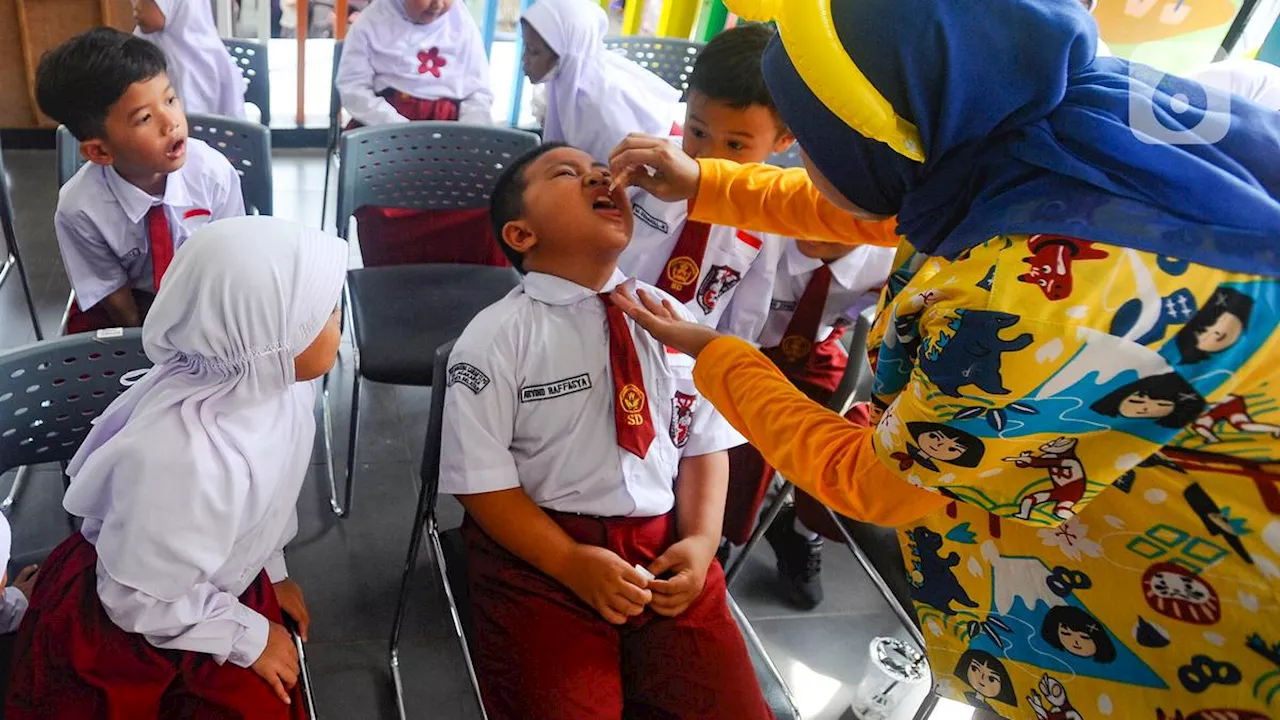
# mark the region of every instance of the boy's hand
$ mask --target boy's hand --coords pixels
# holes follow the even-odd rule
[[[287,630],[280,624],[270,622],[267,646],[257,660],[252,664],[252,669],[274,689],[278,697],[287,705],[291,705],[292,701],[289,692],[296,684],[299,673],[299,663],[295,646]]]
[[[670,617],[679,616],[701,594],[709,567],[714,558],[718,543],[717,539],[692,536],[673,544],[649,566],[648,570],[656,576],[673,572],[671,579],[650,581],[649,586],[653,593],[652,609],[658,614]]]
[[[610,156],[610,166],[614,186],[637,186],[666,203],[695,199],[700,180],[700,167],[697,161],[683,152],[679,147],[665,139],[634,133],[623,140]],[[655,170],[653,176],[648,173],[646,166]]]
[[[695,358],[707,344],[719,337],[719,333],[711,328],[684,320],[665,299],[660,301],[637,287],[635,298],[623,285],[619,285],[611,295],[613,303],[621,309],[657,340],[674,349]]]
[[[12,585],[21,592],[29,601],[32,595],[33,590],[38,574],[38,565],[33,564],[22,569]]]
[[[305,643],[308,639],[308,631],[310,623],[310,616],[300,586],[290,577],[273,585],[280,607],[297,625],[299,635]]]
[[[578,545],[568,559],[561,581],[579,597],[598,612],[610,624],[622,625],[631,617],[639,615],[654,597],[646,587],[647,581],[637,570],[616,554],[605,548],[588,545]]]

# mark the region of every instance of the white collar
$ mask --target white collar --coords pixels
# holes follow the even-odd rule
[[[865,261],[864,252],[860,252],[860,248],[855,248],[853,252],[828,263],[834,280],[842,287],[850,287],[857,281],[861,269]],[[824,264],[823,260],[810,257],[800,252],[796,241],[790,241],[786,248],[788,263],[788,272],[793,277],[814,272]]]
[[[183,166],[168,175],[163,197],[159,198],[148,193],[121,177],[112,165],[105,167],[105,174],[109,188],[117,201],[133,223],[140,222],[154,204],[162,204],[180,208],[190,207],[191,201],[183,172],[186,168],[186,162]],[[188,154],[187,162],[192,161]]]
[[[608,293],[627,280],[626,276],[615,268],[610,278],[600,290],[588,288],[558,276],[543,273],[531,272],[524,276],[523,287],[525,294],[534,300],[550,305],[563,306],[576,304],[584,300],[603,293]]]

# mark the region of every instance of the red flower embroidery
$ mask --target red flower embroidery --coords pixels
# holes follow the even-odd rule
[[[417,56],[420,62],[418,70],[420,74],[430,73],[438,79],[441,75],[441,68],[447,65],[447,60],[441,56],[440,51],[438,47],[434,47],[427,51],[420,51]]]

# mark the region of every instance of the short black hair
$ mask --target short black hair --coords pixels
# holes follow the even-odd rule
[[[510,222],[518,220],[524,216],[524,206],[523,199],[528,183],[525,172],[529,165],[547,153],[560,148],[570,147],[567,143],[549,142],[541,145],[518,158],[505,169],[496,182],[491,196],[489,213],[492,231],[496,242],[513,267],[523,274],[523,254],[510,247],[503,239],[503,228]]]
[[[1007,669],[1001,661],[990,653],[979,649],[968,648],[961,656],[957,663],[954,674],[960,680],[971,687],[968,678],[968,670],[973,663],[980,663],[996,674],[1000,681],[1000,687],[999,694],[992,699],[1011,706],[1017,706],[1017,699],[1015,690]]]
[[[1169,415],[1155,420],[1156,425],[1172,429],[1182,428],[1197,419],[1206,405],[1204,398],[1177,372],[1169,372],[1145,377],[1120,387],[1096,401],[1090,406],[1095,412],[1112,417],[1120,417],[1120,407],[1124,400],[1134,395],[1141,395],[1149,399],[1171,402],[1175,405]]]
[[[1088,635],[1095,645],[1094,654],[1089,658],[1098,663],[1109,663],[1115,660],[1117,655],[1115,646],[1102,623],[1086,611],[1073,606],[1066,605],[1051,607],[1042,624],[1041,637],[1047,644],[1060,651],[1069,652],[1063,645],[1059,636],[1059,627],[1064,627],[1071,631]]]
[[[745,109],[754,105],[764,106],[772,112],[780,128],[785,127],[768,89],[763,73],[762,60],[765,49],[775,34],[775,30],[766,24],[744,24],[720,33],[707,44],[699,54],[688,80],[689,92],[696,91],[714,100],[725,103],[736,109]]]
[[[1181,355],[1181,364],[1195,364],[1210,358],[1210,354],[1198,347],[1198,337],[1225,315],[1232,315],[1238,319],[1243,329],[1247,331],[1254,303],[1253,298],[1235,289],[1225,286],[1219,286],[1202,308],[1179,330],[1174,339]]]
[[[104,137],[107,113],[133,83],[146,81],[166,71],[167,65],[163,51],[149,41],[109,27],[99,27],[74,37],[43,55],[39,63],[36,76],[36,96],[39,107],[47,115],[65,126],[80,141]]]

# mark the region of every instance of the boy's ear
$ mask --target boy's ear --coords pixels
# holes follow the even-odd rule
[[[516,220],[507,223],[502,230],[502,241],[515,251],[523,255],[527,254],[537,243],[537,236],[524,220]]]
[[[795,144],[796,140],[795,136],[788,130],[784,130],[779,136],[775,143],[773,153],[782,153],[788,151]]]
[[[85,141],[80,144],[80,151],[83,157],[93,163],[106,166],[113,164],[114,160],[113,155],[102,140],[96,138]]]

